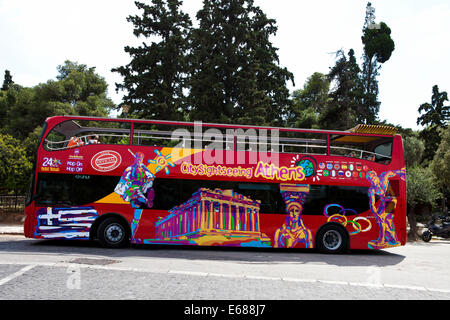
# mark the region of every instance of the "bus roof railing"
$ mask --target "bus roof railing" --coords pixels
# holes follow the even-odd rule
[[[316,143],[318,141],[308,141],[304,139],[302,142],[307,144],[279,143],[283,141],[281,139],[278,143],[270,144],[272,146],[281,147],[281,153],[285,152],[285,147],[297,147],[304,148],[307,150],[310,148],[327,148],[327,145],[310,144],[307,142]],[[330,150],[343,150],[347,152],[355,152],[359,154],[359,158],[363,159],[363,154],[367,154],[379,157],[382,157],[391,159],[391,157],[387,155],[377,153],[365,150],[345,147],[330,146]],[[47,149],[53,151],[63,150],[68,148],[66,144],[70,141],[69,140],[57,141],[50,141],[46,139],[45,141]],[[141,136],[140,139],[154,138],[162,140],[177,140],[185,142],[186,141],[194,141],[223,142],[227,142],[226,140],[222,140],[216,141],[212,139],[203,139],[187,138],[179,139],[172,137],[163,137]],[[116,135],[110,134],[101,134],[98,136],[109,137],[130,137],[128,136]],[[268,143],[260,142],[254,141],[256,142],[249,142],[250,147],[253,145],[268,145]],[[87,144],[87,138],[91,135],[79,136]],[[239,149],[239,144],[238,142],[237,151],[244,151]],[[252,151],[251,148],[247,151]]]

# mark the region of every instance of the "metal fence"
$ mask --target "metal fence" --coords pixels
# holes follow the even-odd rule
[[[0,195],[0,213],[3,212],[19,212],[24,210],[25,206],[25,201],[26,197],[24,196],[4,195]]]

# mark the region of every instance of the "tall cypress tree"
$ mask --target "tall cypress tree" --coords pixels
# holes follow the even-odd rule
[[[361,102],[360,78],[359,77],[360,69],[356,61],[353,49],[349,49],[348,58],[343,51],[339,50],[336,54],[336,64],[330,70],[329,74],[327,75],[328,79],[332,85],[329,95],[330,100],[321,115],[320,120],[321,127],[327,129],[340,129],[344,130],[353,127],[357,122],[357,114],[359,106]]]
[[[129,114],[134,117],[145,118],[179,120],[183,119],[183,111],[186,107],[185,82],[189,73],[189,64],[186,56],[189,47],[188,42],[188,37],[192,24],[189,16],[181,11],[182,0],[152,0],[152,6],[141,2],[135,2],[137,8],[143,11],[141,16],[129,16],[126,21],[134,23],[134,36],[144,38],[151,41],[150,45],[144,41],[141,46],[135,48],[126,45],[125,50],[131,57],[131,63],[111,70],[118,73],[124,77],[123,83],[116,85],[116,91],[122,90],[126,92],[123,99],[124,103],[130,106]]]
[[[7,91],[12,84],[14,84],[13,80],[9,70],[5,70],[4,79],[3,84],[1,90],[6,91]]]
[[[191,108],[190,119],[228,123],[233,122],[245,124],[263,124],[281,125],[289,103],[289,93],[286,87],[286,82],[293,79],[293,75],[285,68],[280,67],[276,48],[271,44],[269,37],[275,34],[277,29],[275,20],[267,18],[260,8],[255,6],[253,0],[204,0],[204,7],[196,14],[199,21],[199,27],[193,30],[191,38],[192,48],[192,73],[189,87],[190,91],[189,101]]]
[[[425,103],[421,104],[418,110],[420,116],[417,120],[417,124],[425,127],[420,134],[421,138],[425,140],[425,159],[432,160],[439,146],[441,139],[439,132],[439,129],[443,129],[447,128],[450,117],[450,105],[445,106],[444,104],[449,100],[447,92],[440,92],[438,85],[434,85],[432,89],[431,103]]]
[[[378,93],[379,93],[377,77],[382,64],[389,60],[395,48],[395,44],[391,37],[391,29],[383,22],[376,24],[375,21],[374,9],[369,1],[366,8],[366,15],[363,30],[363,34],[361,38],[364,46],[363,63],[362,72],[361,76],[363,93],[361,106],[358,111],[358,122],[372,124],[376,122],[380,106],[378,99]]]

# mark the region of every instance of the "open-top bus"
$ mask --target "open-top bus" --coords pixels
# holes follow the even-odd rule
[[[96,239],[105,247],[121,247],[130,243],[289,248],[318,248],[321,252],[336,253],[349,249],[380,249],[404,245],[406,241],[406,184],[402,140],[393,127],[360,125],[347,131],[316,130],[130,119],[115,119],[67,116],[55,116],[46,120],[38,147],[34,173],[25,211],[25,237],[45,239]]]

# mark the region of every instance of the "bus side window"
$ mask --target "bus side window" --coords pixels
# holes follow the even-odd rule
[[[390,163],[392,151],[392,138],[388,137],[365,136],[357,135],[333,135],[330,139],[330,155],[348,157],[377,162],[388,161]]]
[[[225,150],[231,150],[232,144],[234,140],[234,130],[231,130],[231,138],[230,135],[230,130],[211,127],[202,127],[200,132],[195,132],[194,127],[192,126],[157,124],[155,123],[135,123],[133,131],[133,145],[141,146],[162,147],[178,147],[190,149]]]
[[[68,144],[67,143],[67,148],[72,148],[80,146],[83,146],[85,143],[78,137],[74,136],[70,138]]]
[[[325,134],[320,133],[298,132],[289,131],[285,132],[281,131],[280,133],[279,140],[280,143],[278,152],[282,153],[286,153],[319,154],[323,155],[327,154],[327,139]]]
[[[46,206],[53,206],[57,205],[64,206],[72,206],[85,205],[96,201],[106,196],[112,192],[120,179],[120,177],[103,175],[79,175],[48,173],[40,173],[37,181],[38,191],[36,197],[36,201],[37,205]]]
[[[261,201],[260,209],[260,213],[282,214],[286,214],[285,208],[285,204],[280,192],[278,184],[269,184],[261,183],[257,184],[253,183],[238,183],[236,187],[235,186],[235,191],[248,197],[252,199]]]
[[[172,134],[175,130],[183,128],[169,125],[148,123],[134,123],[134,131],[133,135],[132,144],[138,146],[163,147],[174,147],[181,143],[181,139],[177,139],[177,137],[173,137]]]
[[[76,135],[80,136],[85,145],[98,144],[125,145],[129,144],[130,140],[131,124],[128,122],[104,121],[83,120],[76,120],[76,122],[80,127],[79,131]]]
[[[67,175],[67,176],[56,175],[46,174],[41,174],[38,178],[38,193],[36,199],[37,206],[38,205],[48,206],[53,205],[72,205],[71,198],[71,187],[72,183],[71,176]]]
[[[66,138],[64,134],[53,129],[47,136],[44,141],[43,146],[45,150],[50,151],[59,150],[73,147],[76,143],[74,141],[71,145],[70,142]]]
[[[368,187],[344,186],[322,185],[310,185],[310,191],[305,201],[302,214],[305,215],[322,215],[326,214],[329,216],[336,214],[346,215],[359,214],[369,210],[369,205],[367,199],[368,191]]]
[[[374,148],[375,157],[374,161],[375,161],[382,164],[388,164],[391,162],[392,154],[392,145],[393,145],[392,141],[386,143],[380,144]]]

